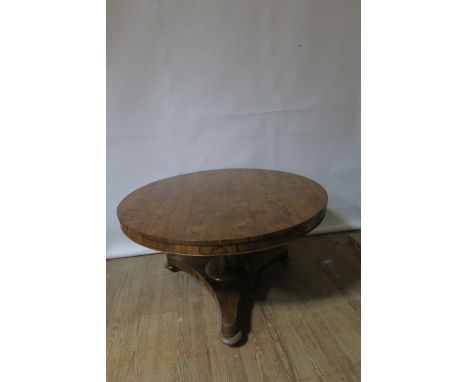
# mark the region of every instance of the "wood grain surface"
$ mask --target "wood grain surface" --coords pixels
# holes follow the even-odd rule
[[[356,382],[360,380],[360,257],[348,238],[349,232],[307,237],[294,240],[288,245],[291,261],[286,268],[279,264],[266,270],[258,281],[256,291],[251,297],[250,326],[246,343],[240,347],[227,347],[219,341],[219,319],[218,308],[205,287],[190,275],[183,272],[171,273],[164,268],[165,256],[161,254],[111,260],[107,260],[107,381],[112,382],[146,381],[215,382],[282,381],[321,382],[349,381]]]
[[[224,169],[190,173],[161,180],[147,185],[131,193],[120,204],[117,211],[123,232],[134,241],[147,247],[167,252],[195,255],[207,255],[230,254],[256,251],[273,246],[302,235],[316,227],[324,217],[327,203],[327,194],[322,186],[310,179],[287,172],[255,169]]]

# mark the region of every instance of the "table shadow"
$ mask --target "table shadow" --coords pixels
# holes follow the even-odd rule
[[[247,342],[251,327],[251,318],[254,305],[262,304],[276,305],[298,303],[313,300],[326,299],[338,293],[345,295],[347,290],[357,286],[360,282],[360,254],[349,241],[346,233],[336,234],[337,233],[303,237],[288,244],[290,260],[287,264],[275,263],[266,268],[255,279],[249,290],[244,296],[239,308],[239,324],[243,333],[243,339],[235,346],[241,346]],[[357,302],[353,304],[353,308],[360,312],[360,304]],[[275,292],[273,297],[271,291]]]

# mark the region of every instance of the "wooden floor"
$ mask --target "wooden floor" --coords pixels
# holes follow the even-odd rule
[[[218,340],[220,320],[217,305],[203,285],[191,276],[182,272],[172,273],[164,268],[165,256],[160,254],[111,260],[107,260],[107,380],[111,382],[122,381],[216,381],[360,381],[360,254],[349,241],[349,232],[305,237],[289,243],[289,251],[292,261],[286,266],[276,264],[263,273],[246,305],[245,316],[250,316],[250,324],[243,329],[248,332],[248,339],[241,347],[229,348]]]

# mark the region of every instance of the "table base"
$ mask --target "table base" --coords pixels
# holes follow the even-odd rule
[[[242,303],[242,298],[248,291],[256,277],[267,267],[278,262],[285,264],[289,261],[287,246],[281,245],[264,251],[235,255],[213,256],[190,256],[174,254],[167,254],[167,268],[174,272],[181,270],[194,276],[203,282],[218,303],[221,315],[221,323],[220,340],[227,345],[232,346],[238,344],[242,338],[238,317],[239,308]]]

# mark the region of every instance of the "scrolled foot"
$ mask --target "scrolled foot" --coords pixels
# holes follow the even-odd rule
[[[172,265],[166,263],[165,268],[172,272],[179,272],[180,270],[180,269]]]
[[[230,337],[226,337],[221,331],[220,336],[220,341],[229,346],[234,346],[239,343],[242,338],[242,332],[240,331],[238,331],[235,335]]]
[[[171,264],[171,260],[175,257],[173,255],[168,253],[167,256],[167,261],[165,265],[165,268],[172,272],[179,272],[180,270],[179,268]]]

